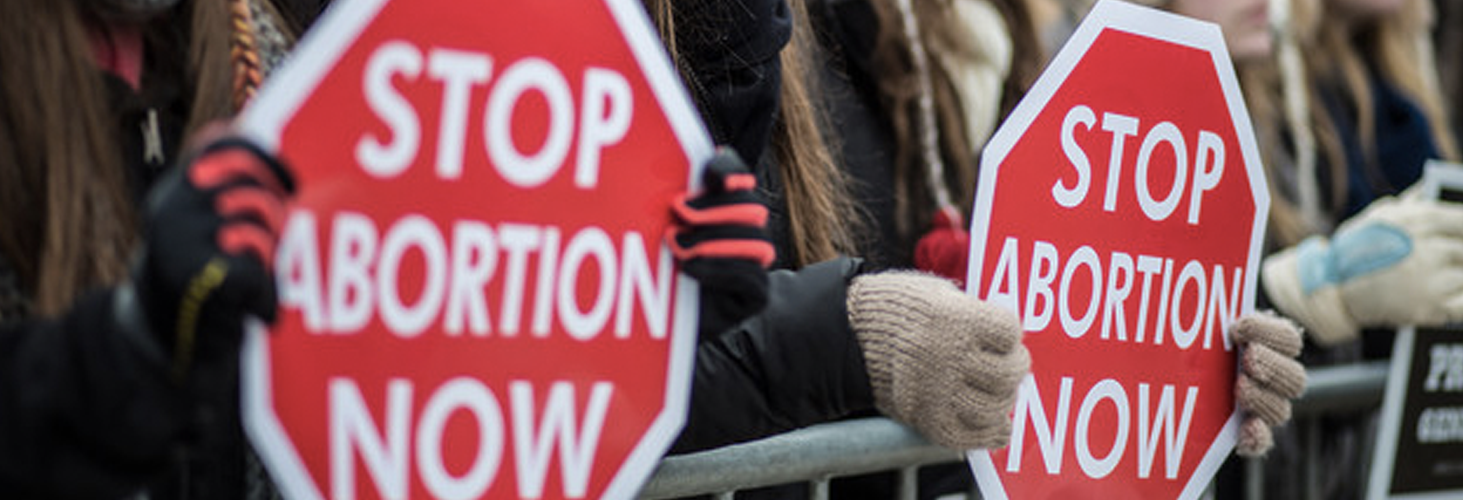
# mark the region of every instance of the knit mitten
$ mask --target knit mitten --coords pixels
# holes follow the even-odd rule
[[[1237,404],[1244,414],[1238,437],[1237,452],[1240,456],[1255,457],[1264,455],[1273,445],[1272,428],[1285,424],[1291,418],[1291,400],[1300,396],[1306,385],[1305,368],[1293,358],[1300,353],[1302,346],[1301,331],[1291,322],[1267,312],[1245,315],[1231,327],[1231,336],[1239,347],[1241,355],[1240,371],[1235,387]]]
[[[1011,434],[1011,413],[1020,381],[1030,372],[1030,355],[1021,342],[1023,330],[1013,313],[960,292],[950,281],[918,272],[898,271],[856,277],[849,288],[847,303],[852,328],[863,351],[877,408],[889,417],[909,425],[936,444],[956,449],[995,448],[1005,446]]]

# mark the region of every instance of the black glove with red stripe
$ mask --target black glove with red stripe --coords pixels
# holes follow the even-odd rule
[[[675,200],[673,211],[677,220],[667,239],[684,272],[698,280],[701,286],[701,314],[699,331],[702,338],[717,334],[760,311],[766,305],[768,289],[767,267],[774,261],[775,251],[766,232],[768,210],[755,195],[756,181],[736,152],[722,146],[708,163],[703,173],[704,191],[689,200],[683,195]]]
[[[187,162],[160,181],[146,203],[142,253],[133,265],[132,282],[122,295],[136,297],[129,309],[127,300],[120,299],[117,311],[121,323],[150,331],[169,360],[175,377],[184,377],[195,362],[204,362],[236,352],[245,315],[253,315],[272,322],[277,308],[272,264],[276,242],[286,214],[285,201],[294,190],[292,178],[276,158],[250,143],[234,137],[210,143]]]

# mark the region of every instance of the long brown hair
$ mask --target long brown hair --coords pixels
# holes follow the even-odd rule
[[[812,73],[817,45],[803,0],[788,0],[793,16],[793,37],[781,55],[783,71],[780,108],[773,132],[772,142],[780,167],[789,213],[789,224],[795,255],[791,260],[799,267],[833,258],[841,254],[857,253],[858,235],[863,226],[861,214],[850,193],[847,176],[837,163],[824,130],[831,130],[825,116],[812,97],[818,93],[816,75]]]
[[[863,226],[861,213],[851,197],[848,178],[838,166],[829,144],[830,137],[824,135],[826,119],[812,98],[817,92],[813,68],[816,43],[808,18],[805,3],[801,0],[788,0],[793,22],[793,38],[780,54],[782,72],[779,109],[766,111],[776,114],[771,141],[783,187],[782,198],[787,203],[791,255],[785,259],[789,264],[798,267],[857,252],[859,233]],[[677,51],[676,41],[679,29],[690,29],[676,24],[670,0],[642,0],[683,78],[694,82],[696,77]]]
[[[86,288],[115,281],[124,274],[124,256],[132,237],[132,212],[115,140],[106,109],[103,84],[87,49],[86,33],[73,2],[50,0],[8,0],[0,3],[0,77],[4,102],[0,117],[0,236],[0,249],[20,278],[21,286],[32,295],[36,314],[56,314]]]
[[[33,314],[52,315],[64,310],[84,290],[117,282],[125,276],[127,255],[135,237],[136,221],[116,127],[101,74],[92,58],[87,39],[87,15],[73,0],[6,0],[0,3],[0,96],[5,101],[0,114],[0,228],[0,253],[19,276],[22,289],[33,300]],[[206,76],[183,86],[195,90],[193,123],[228,114],[227,100],[229,81],[226,5],[220,0],[198,1],[185,9],[198,24],[191,32],[225,37],[223,45],[196,42],[192,48],[193,74]],[[222,109],[209,103],[215,94],[226,100]],[[202,67],[204,61],[221,61],[222,67]]]

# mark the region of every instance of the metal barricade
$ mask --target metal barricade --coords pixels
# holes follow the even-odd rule
[[[807,482],[811,500],[827,500],[831,478],[880,471],[899,471],[898,500],[917,499],[917,472],[920,467],[963,460],[961,452],[932,445],[908,428],[885,418],[869,418],[822,424],[759,440],[696,453],[666,457],[640,494],[645,500],[712,494],[717,500],[730,499],[735,491],[782,484]],[[1387,375],[1386,362],[1311,369],[1307,391],[1293,408],[1297,429],[1313,429],[1312,420],[1328,413],[1374,409],[1380,405]],[[1245,493],[1249,499],[1262,499],[1263,471],[1258,460],[1248,460]],[[1317,471],[1313,459],[1307,461],[1307,492],[1316,492]],[[1309,449],[1320,436],[1309,435]],[[969,498],[978,498],[976,491]]]

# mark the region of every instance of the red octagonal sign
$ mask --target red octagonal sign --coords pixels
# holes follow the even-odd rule
[[[1010,446],[1001,450],[972,452],[969,459],[986,498],[1197,498],[1233,446],[1239,418],[1232,398],[1237,356],[1225,332],[1234,319],[1252,309],[1269,198],[1250,123],[1220,31],[1217,26],[1115,1],[1099,2],[984,151],[972,228],[969,292],[1012,309],[1023,319],[1034,374],[1022,383],[1014,413]]]
[[[289,498],[629,498],[637,491],[683,423],[695,334],[696,290],[662,243],[672,197],[694,183],[711,146],[641,6],[633,0],[538,2],[445,0],[361,0],[336,3],[244,116],[240,127],[294,166],[301,188],[288,216],[276,260],[282,314],[270,332],[251,330],[244,351],[245,428]]]

